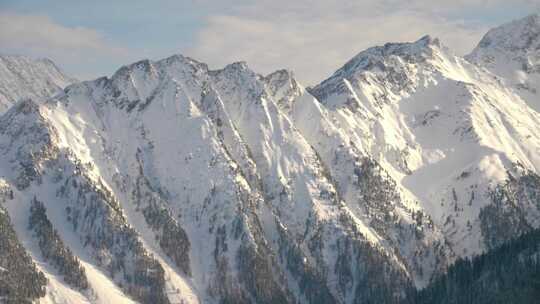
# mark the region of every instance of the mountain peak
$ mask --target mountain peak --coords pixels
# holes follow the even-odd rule
[[[478,45],[470,54],[466,56],[467,60],[485,68],[502,79],[507,85],[511,85],[520,96],[535,110],[540,111],[540,103],[537,95],[540,90],[540,86],[538,82],[538,76],[540,72],[540,17],[537,13],[520,19],[515,20],[489,30],[481,40]]]
[[[514,52],[517,51],[537,50],[540,46],[540,16],[537,14],[533,14],[521,19],[515,20],[489,30],[484,37],[483,37],[475,50],[480,49],[492,48]]]
[[[176,54],[166,58],[155,61],[147,59],[143,59],[133,63],[123,66],[115,72],[111,78],[114,79],[122,79],[136,74],[147,75],[155,75],[172,72],[173,74],[179,71],[190,71],[194,73],[197,71],[204,73],[208,71],[208,66],[205,64],[186,56],[180,54]]]
[[[112,79],[125,77],[138,70],[145,72],[150,72],[152,69],[152,62],[148,59],[145,59],[123,66],[114,73],[112,77]]]
[[[439,39],[435,37],[435,38],[430,35],[426,35],[422,37],[412,44],[423,45],[425,46],[433,44],[434,45],[440,45]]]
[[[366,49],[355,56],[328,78],[316,86],[308,90],[311,94],[320,99],[326,99],[323,97],[333,92],[343,92],[349,90],[344,82],[354,82],[357,80],[366,78],[368,74],[377,74],[378,79],[385,79],[387,85],[397,92],[406,89],[413,89],[409,87],[414,82],[416,70],[414,67],[420,67],[424,66],[431,70],[435,70],[431,65],[433,59],[441,57],[436,54],[444,53],[446,50],[440,42],[438,38],[434,38],[429,35],[426,35],[413,42],[387,43],[381,46],[377,46]]]
[[[297,86],[298,84],[294,72],[290,70],[285,69],[281,69],[276,71],[275,71],[263,77],[264,82],[269,86],[269,87],[274,89],[283,85],[286,84],[290,86]]]
[[[59,91],[69,84],[75,82],[75,80],[65,75],[62,71],[53,61],[44,58],[38,59],[34,59],[26,56],[16,55],[0,55],[0,113],[2,113],[19,100],[25,98],[30,98],[38,100],[48,97]]]
[[[294,78],[294,73],[292,70],[284,69],[279,69],[265,76],[265,79],[285,78]]]
[[[358,71],[369,70],[376,66],[387,58],[393,56],[401,57],[408,61],[421,62],[433,55],[434,50],[442,47],[438,38],[433,38],[429,35],[425,35],[416,41],[412,42],[387,43],[382,46],[377,46],[369,48],[361,52],[347,62],[344,66],[334,73],[331,78],[338,77],[342,77]]]
[[[222,70],[222,71],[229,72],[240,72],[251,71],[246,61],[238,61],[238,62],[234,62],[225,66]]]
[[[51,73],[63,74],[65,72],[57,66],[55,62],[50,59],[45,57],[39,58],[34,58],[22,55],[18,55],[6,54],[7,55],[0,54],[0,64],[6,65],[6,68],[13,69],[13,70],[22,68],[25,66],[31,66],[41,67],[41,69],[47,69]],[[74,82],[75,79],[64,76],[68,82]]]
[[[208,70],[208,66],[204,63],[198,61],[190,57],[182,55],[183,54],[174,54],[174,55],[158,61],[157,62],[158,65],[167,65],[178,64],[183,65],[190,66],[195,69],[198,69],[206,71]]]
[[[267,90],[270,94],[277,102],[280,107],[287,110],[290,108],[294,99],[302,94],[303,88],[296,79],[293,71],[285,69],[281,69],[267,75],[263,79],[266,86]]]
[[[262,89],[259,84],[257,80],[262,77],[251,69],[245,61],[240,61],[229,64],[222,69],[210,71],[210,76],[218,79],[227,80],[226,82],[232,81],[238,85],[244,85],[251,88],[255,89],[259,94]]]

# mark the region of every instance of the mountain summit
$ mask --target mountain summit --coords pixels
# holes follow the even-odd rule
[[[481,40],[476,51],[480,49],[497,49],[502,51],[525,52],[538,50],[540,46],[540,16],[537,14],[533,14],[522,19],[516,20],[490,30]]]
[[[500,26],[489,31],[482,39],[476,48],[466,58],[470,61],[484,67],[494,74],[502,78],[506,85],[513,88],[533,109],[540,112],[540,85],[540,16],[536,14]]]
[[[6,55],[0,55],[0,113],[4,112],[8,108],[17,101],[23,98],[28,98],[41,99],[49,97],[54,93],[59,91],[75,80],[67,76],[49,59],[33,59],[24,56]]]

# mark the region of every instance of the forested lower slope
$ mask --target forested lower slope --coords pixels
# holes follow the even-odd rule
[[[504,244],[494,250],[482,255],[469,259],[460,260],[450,267],[448,273],[437,280],[419,293],[417,303],[434,303],[447,304],[456,303],[463,304],[472,303],[476,304],[513,303],[517,304],[540,303],[540,230],[536,229],[510,242]]]

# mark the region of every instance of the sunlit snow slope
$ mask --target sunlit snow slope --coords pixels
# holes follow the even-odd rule
[[[502,230],[505,223],[489,223],[495,219],[482,216],[482,209],[493,202],[492,194],[497,185],[503,184],[510,176],[521,175],[529,169],[536,173],[540,164],[539,154],[540,140],[536,131],[540,117],[513,89],[505,87],[493,74],[456,56],[436,39],[427,36],[413,43],[391,44],[366,50],[355,57],[334,74],[311,91],[330,111],[339,128],[349,135],[387,170],[405,190],[402,195],[417,202],[443,232],[452,249],[459,255],[477,253],[506,236],[492,231],[498,224]],[[518,206],[520,214],[515,216],[526,225],[537,225],[538,205]]]

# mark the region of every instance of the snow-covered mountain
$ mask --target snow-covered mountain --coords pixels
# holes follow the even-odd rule
[[[525,227],[538,225],[539,215],[538,204],[533,201],[512,211],[512,215],[520,224],[507,227],[506,222],[492,223],[502,210],[489,212],[493,202],[493,193],[512,176],[520,176],[529,170],[538,172],[540,161],[538,154],[540,138],[536,132],[540,117],[538,113],[511,88],[506,87],[498,78],[484,69],[456,56],[436,39],[427,36],[413,43],[388,44],[361,52],[333,75],[309,91],[330,111],[332,119],[360,146],[386,169],[401,188],[403,197],[416,202],[443,232],[449,245],[457,255],[462,256],[478,253],[517,234]]]
[[[28,57],[15,55],[0,55],[0,113],[4,112],[13,104],[21,98],[31,98],[36,100],[46,98],[61,90],[67,85],[74,82],[75,80],[67,76],[49,59],[33,59]]]
[[[501,80],[507,87],[511,88],[536,111],[540,111],[540,15],[530,15],[528,17],[505,24],[489,31],[483,38],[467,59],[490,70],[492,73],[502,78]]]
[[[540,137],[536,132],[540,115],[527,97],[483,60],[478,49],[465,59],[455,55],[436,39],[426,36],[413,43],[392,43],[362,51],[321,84],[306,90],[290,71],[281,70],[262,77],[242,62],[217,70],[211,70],[204,64],[178,54],[159,61],[145,60],[122,67],[113,76],[73,84],[43,102],[23,98],[0,117],[0,227],[7,227],[0,240],[7,258],[0,261],[0,282],[22,282],[33,287],[20,291],[15,283],[0,287],[5,296],[15,299],[40,298],[45,302],[244,303],[413,303],[415,290],[425,286],[457,259],[485,251],[540,225],[539,159]],[[519,35],[530,27],[511,24],[495,30]],[[489,53],[489,44],[481,43],[482,52]]]

